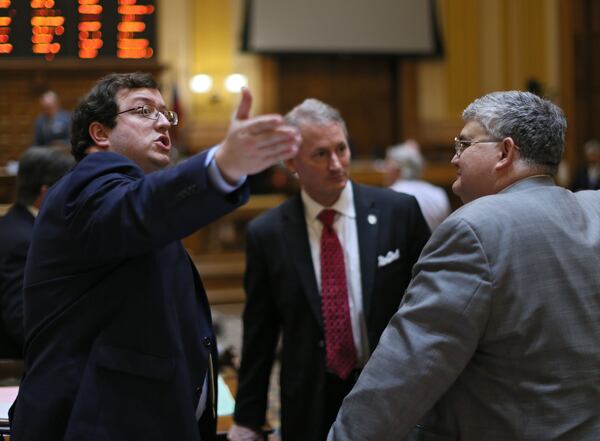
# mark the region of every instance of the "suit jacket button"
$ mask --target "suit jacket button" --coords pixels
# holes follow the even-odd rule
[[[212,346],[212,342],[210,338],[211,337],[204,337],[203,342],[204,346],[208,348],[210,348]]]

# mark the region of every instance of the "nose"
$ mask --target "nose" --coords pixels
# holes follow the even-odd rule
[[[451,164],[456,166],[458,165],[459,157],[457,153],[454,153],[454,154],[451,159]]]
[[[339,158],[337,154],[333,153],[331,156],[331,158],[329,164],[329,168],[332,170],[336,170],[340,168],[341,168],[341,163]]]
[[[157,121],[156,119],[156,123],[159,127],[163,128],[166,127],[166,129],[170,128],[171,126],[171,124],[164,114],[162,112],[158,112],[159,114]]]

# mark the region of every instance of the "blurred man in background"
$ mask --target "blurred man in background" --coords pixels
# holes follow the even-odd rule
[[[589,189],[596,190],[600,189],[600,142],[594,139],[593,139],[586,142],[584,146],[585,162],[582,166],[578,168],[573,177],[570,187],[572,191],[576,191]]]
[[[404,143],[388,148],[386,154],[386,164],[389,179],[391,183],[390,188],[395,191],[406,193],[412,195],[416,198],[431,231],[435,229],[450,213],[450,203],[445,190],[421,179],[424,166],[424,159],[419,149],[419,145],[413,140],[409,140]]]
[[[31,147],[20,157],[16,185],[16,202],[0,220],[0,306],[1,310],[0,331],[0,358],[22,358],[24,338],[23,313],[23,297],[22,292],[24,271],[35,219],[48,189],[65,174],[74,163],[73,157],[54,148],[38,147]]]
[[[59,96],[53,91],[47,91],[41,95],[40,102],[41,114],[35,119],[33,145],[38,146],[51,146],[68,147],[70,139],[71,114],[61,108]]]

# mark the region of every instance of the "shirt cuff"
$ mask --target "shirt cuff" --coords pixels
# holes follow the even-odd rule
[[[207,155],[205,164],[207,168],[210,183],[219,190],[224,193],[230,193],[238,189],[245,183],[247,176],[242,176],[235,185],[230,184],[226,181],[218,167],[214,158],[218,146],[213,146],[209,151]]]

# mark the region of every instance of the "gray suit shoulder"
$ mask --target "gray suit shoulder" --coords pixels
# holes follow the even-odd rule
[[[559,186],[539,186],[520,191],[509,191],[479,198],[461,207],[451,214],[446,221],[453,222],[464,221],[472,227],[478,229],[488,229],[492,228],[507,229],[511,224],[527,222],[533,224],[543,221],[550,217],[571,216],[577,217],[593,215],[600,215],[600,191],[583,191],[574,193],[569,190]]]

